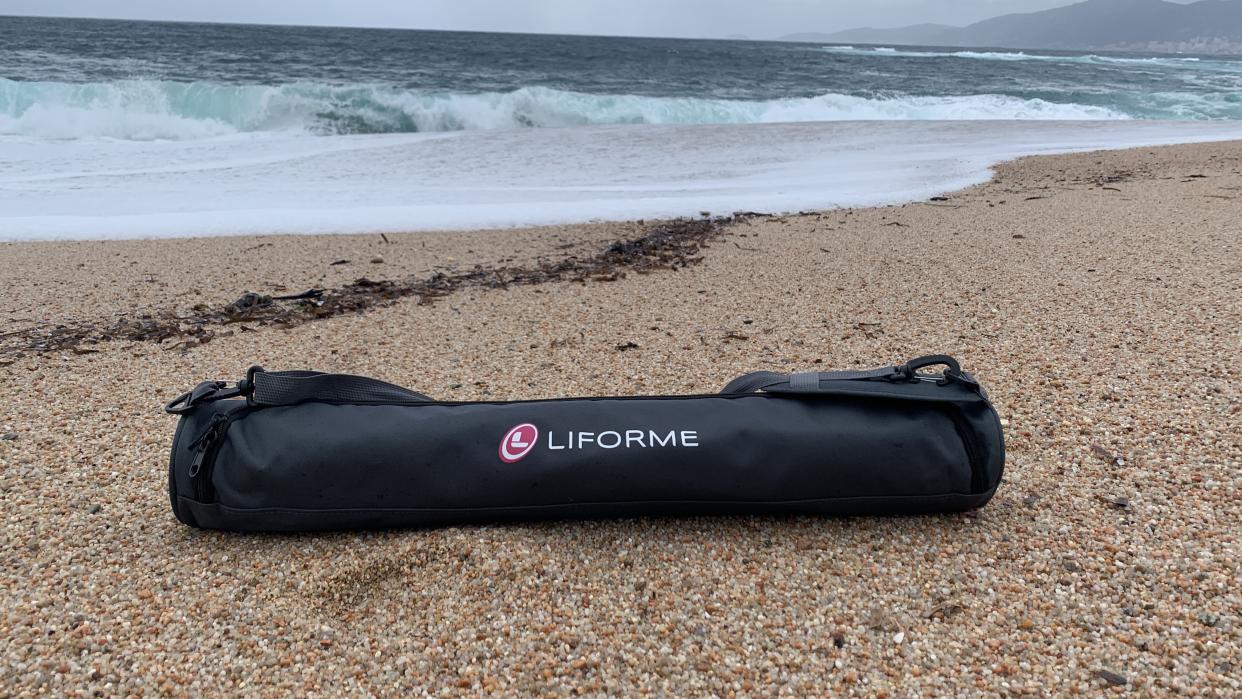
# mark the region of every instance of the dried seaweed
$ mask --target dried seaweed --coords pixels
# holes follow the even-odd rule
[[[412,296],[423,305],[464,288],[500,289],[556,282],[614,281],[631,272],[643,274],[658,270],[675,270],[700,262],[700,250],[709,241],[722,235],[727,226],[763,215],[746,212],[727,217],[676,220],[658,224],[638,238],[615,241],[596,254],[586,257],[573,255],[554,261],[542,260],[530,266],[477,266],[465,272],[437,272],[429,277],[400,280],[373,280],[363,277],[337,288],[312,289],[291,296],[271,296],[249,291],[225,305],[200,304],[187,312],[168,309],[153,310],[139,315],[121,315],[110,319],[80,319],[57,324],[42,324],[0,335],[0,357],[14,358],[30,353],[82,350],[83,346],[109,341],[171,342],[169,349],[183,349],[209,342],[223,326],[241,323],[288,328],[319,319],[362,312]]]

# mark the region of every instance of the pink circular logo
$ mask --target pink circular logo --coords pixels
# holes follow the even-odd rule
[[[535,447],[538,437],[538,428],[531,423],[524,423],[513,427],[507,432],[501,441],[499,448],[499,458],[506,463],[513,463],[523,458]]]

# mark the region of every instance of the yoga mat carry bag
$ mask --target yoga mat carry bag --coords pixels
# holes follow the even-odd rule
[[[254,366],[238,383],[203,382],[165,407],[179,418],[169,466],[169,493],[176,518],[195,527],[245,531],[284,531],[399,527],[538,518],[756,513],[853,514],[904,514],[961,511],[985,505],[1001,481],[1004,453],[1000,421],[979,384],[950,357],[937,355],[877,370],[782,374],[758,371],[731,381],[719,395],[587,398],[501,402],[439,402],[413,391],[370,378],[303,371],[268,372]],[[931,366],[944,366],[942,374],[924,373]]]

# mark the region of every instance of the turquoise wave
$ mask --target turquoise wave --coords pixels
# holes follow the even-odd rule
[[[45,139],[111,138],[132,140],[197,139],[252,132],[302,132],[322,135],[433,132],[485,129],[542,128],[613,124],[719,124],[824,121],[1023,119],[1070,120],[1145,118],[1172,119],[1242,118],[1242,92],[1171,92],[1140,95],[1061,94],[1056,92],[1019,94],[858,96],[831,92],[815,96],[768,100],[743,100],[596,94],[532,86],[504,92],[461,93],[408,90],[382,85],[333,85],[309,82],[272,86],[142,80],[84,83],[37,82],[0,79],[0,134]]]

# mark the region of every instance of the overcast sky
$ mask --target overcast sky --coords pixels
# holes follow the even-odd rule
[[[520,32],[699,37],[722,37],[735,34],[767,39],[792,32],[839,30],[861,26],[889,27],[928,22],[962,25],[1000,14],[1032,11],[1070,4],[1076,0],[210,0],[192,3],[185,0],[0,0],[0,15],[8,14],[290,24],[310,24]]]

